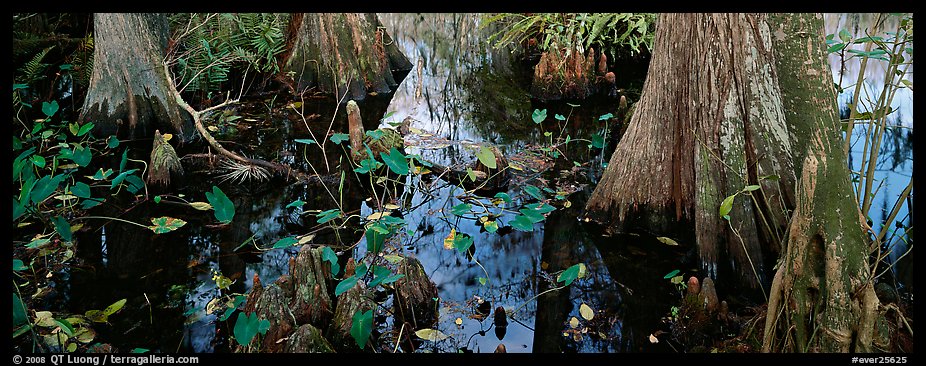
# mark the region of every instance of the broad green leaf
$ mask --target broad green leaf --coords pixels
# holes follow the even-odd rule
[[[471,167],[467,167],[467,177],[471,180],[469,181],[475,182],[477,179],[475,172],[473,171]]]
[[[568,268],[560,274],[557,278],[557,282],[564,282],[564,285],[568,286],[576,279],[578,278],[580,267],[579,263]]]
[[[377,223],[368,228],[365,233],[367,247],[367,251],[371,253],[376,254],[380,252],[383,248],[388,233],[383,233],[379,232],[372,227],[381,224]]]
[[[675,276],[679,273],[680,273],[680,270],[677,269],[670,272],[664,276],[664,279],[669,279]]]
[[[46,162],[45,158],[40,155],[33,155],[29,158],[35,166],[40,168],[44,168],[46,164]]]
[[[553,211],[557,208],[549,204],[545,203],[540,202],[542,203],[535,203],[526,205],[524,206],[528,208],[542,214],[548,213]]]
[[[331,209],[329,210],[323,211],[317,214],[317,221],[320,225],[328,222],[342,215],[340,209]]]
[[[76,135],[79,137],[84,135],[91,131],[94,127],[94,123],[90,122],[88,122],[81,126],[79,130]]]
[[[749,185],[745,187],[744,187],[743,191],[746,192],[751,192],[760,189],[760,186],[758,185]]]
[[[668,237],[657,237],[656,239],[662,243],[667,244],[665,245],[675,246],[679,245],[676,241]]]
[[[88,166],[92,158],[92,153],[90,149],[82,146],[78,146],[74,148],[71,159],[80,166],[84,167]]]
[[[119,139],[114,136],[109,136],[106,141],[107,143],[107,147],[111,149],[118,147],[120,143]]]
[[[24,324],[28,322],[27,312],[24,304],[20,298],[17,293],[13,292],[13,309],[12,307],[13,314],[13,325],[18,326]]]
[[[350,333],[358,346],[362,349],[364,349],[372,331],[373,319],[373,311],[372,309],[365,312],[359,310],[353,315]]]
[[[453,241],[453,245],[455,249],[456,249],[460,252],[465,252],[473,245],[474,241],[470,235],[462,233],[457,233]]]
[[[283,238],[276,241],[272,248],[276,249],[277,248],[286,248],[294,245],[298,243],[298,241],[295,237],[291,236],[290,236]]]
[[[598,121],[607,120],[614,117],[612,113],[606,113],[606,114],[599,116]]]
[[[837,43],[828,47],[827,52],[829,53],[842,51],[849,44],[845,43]]]
[[[513,228],[521,231],[528,232],[533,231],[533,223],[530,219],[523,215],[519,215],[509,222],[509,223]]]
[[[511,198],[507,193],[503,192],[499,192],[493,197],[502,199],[505,203],[509,203],[511,202]]]
[[[33,249],[41,248],[43,246],[49,243],[51,241],[48,239],[35,239],[28,244],[27,243],[26,248]]]
[[[81,182],[76,182],[71,188],[71,193],[78,197],[83,198],[89,198],[91,194],[89,185],[85,183]]]
[[[415,332],[415,335],[420,338],[426,340],[436,342],[444,340],[449,337],[438,330],[434,329],[420,329]]]
[[[382,164],[371,157],[366,159],[365,159],[360,162],[358,167],[352,170],[358,173],[362,174],[366,174],[379,168]]]
[[[590,321],[594,318],[594,311],[591,307],[584,303],[582,303],[579,308],[580,314],[583,318]]]
[[[132,174],[138,170],[139,169],[130,169],[119,174],[114,178],[113,179],[111,183],[111,189],[114,189],[122,183],[128,175]],[[208,191],[207,194],[208,196]]]
[[[290,208],[299,207],[303,206],[306,202],[305,202],[300,199],[298,199],[294,201],[285,206],[286,208]]]
[[[87,210],[91,208],[99,205],[102,203],[103,199],[98,199],[90,197],[82,202],[81,204],[81,208],[85,210]]]
[[[61,216],[54,216],[51,220],[55,228],[56,232],[60,235],[62,240],[70,242],[72,239],[71,225]]]
[[[529,195],[537,199],[542,201],[544,198],[539,188],[535,186],[531,185],[526,185],[522,187],[522,190],[528,194]]]
[[[483,146],[480,150],[476,155],[479,161],[489,169],[497,169],[497,164],[496,160],[497,158],[491,148]]]
[[[117,312],[123,308],[127,301],[127,299],[122,299],[115,302],[103,310],[102,313],[108,316],[115,314]]]
[[[547,110],[545,109],[541,110],[537,109],[535,109],[532,114],[532,119],[535,124],[538,124],[542,122],[546,119],[547,115]]]
[[[335,292],[335,296],[339,296],[355,286],[359,280],[361,278],[365,275],[368,269],[366,264],[362,263],[356,267],[355,274],[341,281],[336,287]]]
[[[316,143],[314,140],[310,139],[294,139],[294,142],[304,144],[310,145]]]
[[[112,168],[104,171],[101,167],[94,175],[89,177],[91,179],[99,181],[99,180],[103,180],[108,179],[108,178],[113,172]]]
[[[376,141],[380,139],[385,133],[384,131],[377,129],[378,130],[367,131],[366,130],[365,135],[369,137],[374,141]]]
[[[559,114],[555,114],[554,117],[556,120],[563,121],[566,119],[563,115]]]
[[[231,222],[235,214],[235,209],[234,204],[224,193],[219,187],[213,186],[212,192],[206,192],[206,197],[209,202],[214,208],[214,214],[216,219],[222,223],[227,224]]]
[[[18,259],[13,259],[12,264],[12,270],[15,271],[19,271],[26,270],[30,267],[25,266],[22,260]]]
[[[463,203],[460,204],[455,206],[451,208],[451,213],[458,216],[462,216],[471,212],[472,206],[471,204]]]
[[[89,320],[93,322],[104,323],[108,321],[108,315],[104,314],[101,310],[89,310],[85,312],[85,317]]]
[[[341,142],[349,140],[349,135],[345,133],[335,133],[329,138],[333,143],[338,144],[342,143]]]
[[[396,147],[391,147],[388,154],[384,153],[381,153],[381,157],[390,170],[399,175],[407,175],[409,171],[409,165],[406,156],[401,153]]]
[[[244,312],[240,312],[235,324],[233,331],[234,337],[240,346],[247,347],[258,333],[260,328],[263,328],[261,323],[266,322],[269,328],[269,321],[265,320],[261,321],[256,313],[246,314]],[[262,332],[265,333],[266,329]]]
[[[483,226],[487,232],[491,233],[495,233],[498,229],[499,228],[497,222],[493,220],[489,220],[484,223]]]
[[[219,321],[225,321],[238,309],[232,308],[227,308],[224,313],[220,316],[218,318]]]
[[[591,143],[590,147],[597,148],[599,149],[604,147],[605,143],[604,137],[599,133],[595,133],[597,134],[592,135]]]
[[[733,201],[735,197],[738,194],[734,194],[732,195],[727,197],[723,200],[719,210],[720,217],[727,216],[732,209]]]
[[[481,283],[479,284],[484,285],[486,284],[488,279],[484,277],[478,277],[477,280]]]
[[[42,202],[56,190],[58,186],[66,177],[63,173],[53,177],[49,176],[44,176],[34,183],[34,185],[31,191],[31,201],[36,204]]]
[[[841,41],[842,40],[844,42],[849,42],[851,39],[851,34],[845,29],[841,29],[838,34]]]
[[[389,284],[394,282],[400,279],[405,276],[402,274],[393,274],[389,268],[380,266],[373,266],[373,270],[374,278],[368,285],[369,288],[372,288],[380,284]]]
[[[525,208],[519,210],[520,213],[529,220],[530,220],[531,224],[538,223],[544,221],[545,217],[537,211],[535,210]]]
[[[163,217],[151,218],[152,225],[147,227],[151,230],[156,234],[162,234],[170,232],[178,229],[186,224],[186,221],[176,218],[164,216]]]
[[[331,272],[334,277],[340,271],[340,267],[338,262],[338,258],[335,252],[329,247],[325,246],[322,250],[322,260],[330,263]]]
[[[42,107],[42,111],[47,117],[51,117],[58,111],[59,107],[57,101],[53,100],[50,102],[43,102]]]

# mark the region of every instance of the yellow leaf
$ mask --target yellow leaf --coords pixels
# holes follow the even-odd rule
[[[89,311],[85,312],[85,317],[91,321],[96,322],[103,323],[107,322],[108,318],[108,315],[104,314],[102,311],[98,310],[87,310]]]
[[[213,208],[211,204],[204,202],[194,202],[190,203],[190,206],[197,210],[204,211],[205,211],[209,210]]]
[[[375,221],[378,220],[384,216],[388,216],[388,213],[384,212],[377,212],[367,216],[367,220],[371,221]]]
[[[572,205],[571,201],[568,200],[564,202],[564,208],[570,208]]]
[[[650,334],[649,337],[648,336],[650,342],[654,344],[659,342],[658,338],[657,338],[652,334]]]
[[[218,308],[220,304],[218,298],[214,298],[207,304],[206,308],[206,312],[207,314],[211,314],[215,312]]]
[[[511,168],[519,171],[523,171],[524,169],[518,165],[509,163],[509,167]]]
[[[168,134],[163,134],[162,137],[165,142],[168,141],[172,138],[172,134],[166,133]]]
[[[438,330],[432,329],[422,329],[415,332],[416,336],[423,339],[433,341],[441,341],[449,337]]]
[[[212,132],[215,132],[219,130],[216,126],[211,126],[211,125],[207,127],[208,130]]]
[[[411,133],[419,135],[422,134],[422,130],[419,129],[414,127],[409,127],[409,130]]]
[[[384,208],[390,210],[394,210],[399,209],[399,206],[394,204],[386,204],[385,203]]]
[[[57,168],[62,169],[68,169],[77,168],[80,166],[77,164],[72,164],[74,163],[70,164],[61,165]]]
[[[391,263],[396,264],[404,259],[402,256],[396,255],[384,255],[383,258],[387,261]]]
[[[315,238],[315,234],[309,234],[301,237],[300,238],[298,242],[297,245],[302,245],[306,244]]]
[[[456,318],[454,322],[455,322],[455,324],[459,326],[460,325],[462,325],[462,318],[458,318],[460,317]]]
[[[594,311],[591,307],[584,303],[582,303],[579,308],[580,314],[584,319],[588,320],[592,320],[594,317]]]
[[[576,328],[579,326],[579,322],[578,318],[574,317],[571,317],[569,324],[571,328]]]
[[[453,244],[456,232],[454,227],[450,233],[444,240],[444,248],[447,249],[453,249]]]
[[[78,197],[73,195],[67,194],[63,194],[61,195],[57,195],[52,198],[54,198],[62,201],[66,201],[78,198]]]
[[[680,245],[677,242],[670,238],[666,237],[657,237],[657,240],[667,245],[674,246]]]
[[[577,276],[577,278],[583,278],[586,276],[587,272],[587,268],[585,264],[583,263],[579,263],[579,270]]]

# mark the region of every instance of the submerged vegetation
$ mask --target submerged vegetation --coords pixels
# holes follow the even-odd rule
[[[699,258],[694,225],[667,228],[634,223],[615,233],[581,219],[586,202],[616,159],[610,157],[633,119],[642,80],[626,80],[624,66],[645,68],[655,43],[656,14],[589,13],[399,16],[354,15],[325,42],[350,42],[360,59],[330,64],[377,65],[400,85],[387,94],[368,89],[360,102],[353,86],[376,83],[329,70],[350,88],[324,94],[321,80],[296,91],[293,80],[310,80],[326,55],[306,55],[306,79],[285,70],[298,29],[303,28],[303,15],[260,13],[166,15],[162,65],[182,117],[191,119],[196,131],[168,130],[174,121],[157,121],[128,135],[149,111],[138,100],[157,93],[133,93],[129,73],[114,85],[128,90],[126,114],[113,120],[81,121],[84,98],[104,81],[92,80],[94,63],[111,52],[94,43],[94,14],[14,14],[13,144],[13,344],[15,352],[525,352],[741,352],[813,350],[792,324],[765,323],[772,308],[747,296],[736,280],[706,271]],[[834,83],[845,109],[840,114],[854,197],[866,224],[871,276],[884,318],[874,351],[913,352],[912,248],[912,178],[900,184],[878,175],[888,155],[898,155],[891,170],[913,160],[887,144],[912,142],[912,117],[895,101],[912,94],[913,17],[908,14],[883,14],[866,30],[828,34],[824,47],[836,60]],[[743,201],[757,204],[782,177],[766,174],[726,191],[709,211],[739,237]],[[788,228],[773,227],[770,219],[759,222],[782,249],[788,245]],[[768,303],[767,287],[754,266],[749,272]],[[417,65],[410,72],[397,67],[396,51]],[[885,76],[876,85],[866,79],[875,67]],[[770,329],[787,329],[781,337],[770,341]],[[642,174],[669,176],[667,171],[638,171]],[[101,133],[104,123],[120,133]],[[775,268],[787,265],[782,251]],[[791,210],[774,213],[788,219]]]

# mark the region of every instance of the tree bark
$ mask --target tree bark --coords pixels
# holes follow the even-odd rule
[[[883,317],[879,312],[879,301],[874,292],[869,264],[869,242],[865,234],[867,225],[855,199],[842,143],[838,114],[824,39],[823,17],[819,14],[775,14],[770,17],[784,108],[793,143],[795,162],[800,162],[801,169],[797,173],[797,204],[791,220],[785,252],[771,288],[762,351],[806,352],[871,352],[889,346],[878,330],[883,328]]]
[[[655,232],[667,232],[679,222],[694,222],[696,242],[703,268],[711,278],[727,277],[723,272],[730,270],[729,280],[738,279],[757,294],[768,281],[768,272],[778,255],[781,232],[793,207],[794,172],[791,154],[791,141],[786,125],[772,52],[771,36],[763,14],[662,14],[658,21],[653,53],[643,91],[625,134],[619,142],[599,183],[586,205],[586,217],[607,225],[607,232],[620,232],[640,223]],[[736,196],[727,221],[718,212],[724,198],[742,191],[747,185],[759,185],[762,189]]]
[[[117,135],[123,138],[145,138],[153,136],[155,129],[170,131],[188,141],[193,135],[192,123],[188,115],[182,112],[169,92],[171,83],[163,63],[168,39],[168,22],[165,14],[143,13],[122,13],[118,14],[94,14],[94,30],[95,44],[93,70],[89,87],[79,121],[96,123],[94,134],[101,136]]]
[[[314,87],[318,92],[334,94],[338,98],[349,91],[348,99],[363,100],[368,93],[389,93],[399,82],[392,73],[412,70],[412,65],[389,36],[375,14],[358,14],[309,13],[294,15],[291,20],[287,43],[291,47],[284,55],[284,72],[293,72],[298,92]]]

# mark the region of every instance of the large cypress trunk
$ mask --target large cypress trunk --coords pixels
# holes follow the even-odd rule
[[[97,124],[94,133],[99,136],[117,135],[122,138],[151,138],[156,128],[166,133],[170,131],[188,140],[194,133],[190,116],[181,111],[169,92],[171,84],[163,63],[168,41],[168,21],[165,14],[143,13],[125,13],[115,14],[102,13],[94,15],[94,34],[95,44],[93,69],[90,84],[79,120]]]
[[[284,71],[294,73],[297,94],[313,87],[318,92],[334,94],[339,98],[349,91],[348,99],[361,100],[369,93],[390,93],[402,79],[396,79],[392,72],[401,73],[411,70],[412,65],[389,36],[375,14],[339,13],[306,13],[292,15],[287,43],[289,48],[283,57]]]
[[[888,342],[879,329],[884,330],[883,316],[879,315],[879,301],[874,292],[869,264],[869,242],[865,234],[867,225],[854,197],[842,139],[830,69],[827,63],[822,14],[776,14],[770,18],[786,115],[793,138],[794,158],[801,168],[797,173],[797,204],[792,218],[785,251],[772,285],[766,321],[763,351],[870,352],[888,347]]]
[[[790,153],[791,145],[785,121],[773,58],[771,37],[764,15],[744,14],[662,14],[657,24],[654,49],[643,91],[630,122],[586,208],[586,217],[605,224],[609,232],[620,232],[634,225],[642,225],[658,233],[666,232],[678,222],[694,222],[696,242],[703,267],[710,276],[721,281],[739,281],[751,288],[753,297],[768,283],[768,273],[778,255],[778,244],[793,205],[794,170]],[[762,189],[739,194],[735,198],[727,220],[718,211],[725,198],[751,185],[758,185]]]

